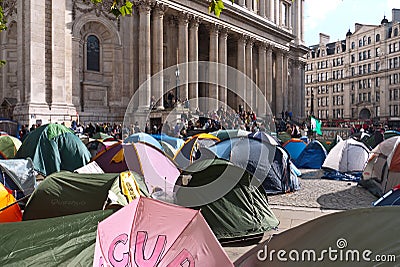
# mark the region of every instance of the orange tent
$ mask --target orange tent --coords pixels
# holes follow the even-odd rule
[[[16,200],[12,194],[0,183],[0,223],[7,222],[12,222],[21,221],[22,219],[22,213],[17,203],[11,206],[10,207],[9,205],[16,202]],[[8,206],[9,206],[8,208],[4,208]]]

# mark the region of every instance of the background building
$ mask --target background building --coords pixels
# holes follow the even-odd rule
[[[36,1],[4,0],[9,29],[0,34],[1,58],[7,60],[7,65],[0,70],[0,100],[3,105],[3,116],[8,116],[23,123],[34,123],[38,118],[44,122],[69,121],[79,118],[83,122],[122,122],[127,105],[140,85],[154,74],[170,66],[191,61],[210,61],[222,63],[246,73],[259,87],[270,103],[273,111],[278,114],[285,110],[292,111],[295,118],[304,117],[304,94],[304,75],[305,55],[308,51],[303,42],[303,28],[304,0],[238,0],[233,4],[227,1],[220,18],[208,13],[208,1],[200,0],[183,1],[135,0],[134,15],[117,19],[108,13],[113,0],[104,0],[104,6],[93,6],[90,1],[74,0],[54,0]],[[156,82],[147,86],[135,103],[135,108],[148,111],[152,95],[159,100],[156,105],[159,110],[163,110],[167,91],[163,88],[170,88],[186,76],[201,77],[217,73],[194,66],[192,70],[179,70],[178,75],[160,76]],[[226,103],[235,110],[244,101],[222,87],[201,83],[187,84],[180,82],[177,93],[182,100],[200,97],[212,97]],[[265,115],[266,109],[257,95],[247,94],[246,101],[261,116]],[[217,74],[220,81],[233,81],[242,91],[250,92],[247,84],[242,85],[221,68]],[[213,106],[201,106],[204,111],[217,108]]]
[[[400,86],[399,80],[400,70],[400,9],[393,9],[391,23],[385,16],[380,25],[367,25],[356,23],[354,32],[347,31],[346,39],[334,42],[329,42],[329,36],[321,33],[320,38],[320,43],[311,47],[307,57],[307,61],[305,81],[306,85],[306,114],[313,114],[317,117],[333,124],[353,122],[366,123],[387,123],[394,126],[400,126],[400,115],[399,110],[400,100],[399,96]]]

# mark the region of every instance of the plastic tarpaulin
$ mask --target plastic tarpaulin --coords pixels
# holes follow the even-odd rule
[[[0,248],[0,266],[44,266],[49,267],[68,266],[72,267],[79,266],[92,266],[96,239],[96,234],[98,222],[103,220],[113,213],[110,209],[103,211],[96,211],[61,217],[11,223],[0,224],[0,243],[2,244]]]
[[[19,199],[30,194],[34,191],[36,184],[36,178],[35,173],[32,161],[29,157],[28,159],[18,159],[0,160],[1,178],[1,182],[8,188],[14,191],[17,199]]]

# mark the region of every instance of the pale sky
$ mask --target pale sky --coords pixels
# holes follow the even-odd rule
[[[315,45],[319,43],[319,32],[324,33],[330,36],[330,42],[332,42],[345,39],[348,28],[353,33],[355,23],[366,24],[379,25],[385,14],[388,21],[392,21],[392,9],[395,8],[400,9],[400,0],[305,0],[305,12],[304,16],[305,26],[305,42],[307,46]]]

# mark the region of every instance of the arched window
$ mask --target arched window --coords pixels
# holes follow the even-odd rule
[[[351,44],[351,48],[354,49],[355,47],[355,42],[352,42]]]
[[[380,34],[377,34],[376,37],[376,42],[379,42],[380,40]]]
[[[95,36],[90,34],[87,38],[87,70],[94,71],[100,71],[100,48],[99,39]]]
[[[394,31],[394,36],[398,36],[398,28],[395,28]]]
[[[368,44],[371,44],[371,37],[369,35],[368,40]]]
[[[367,39],[365,35],[363,38],[363,45],[364,47],[367,43]]]

